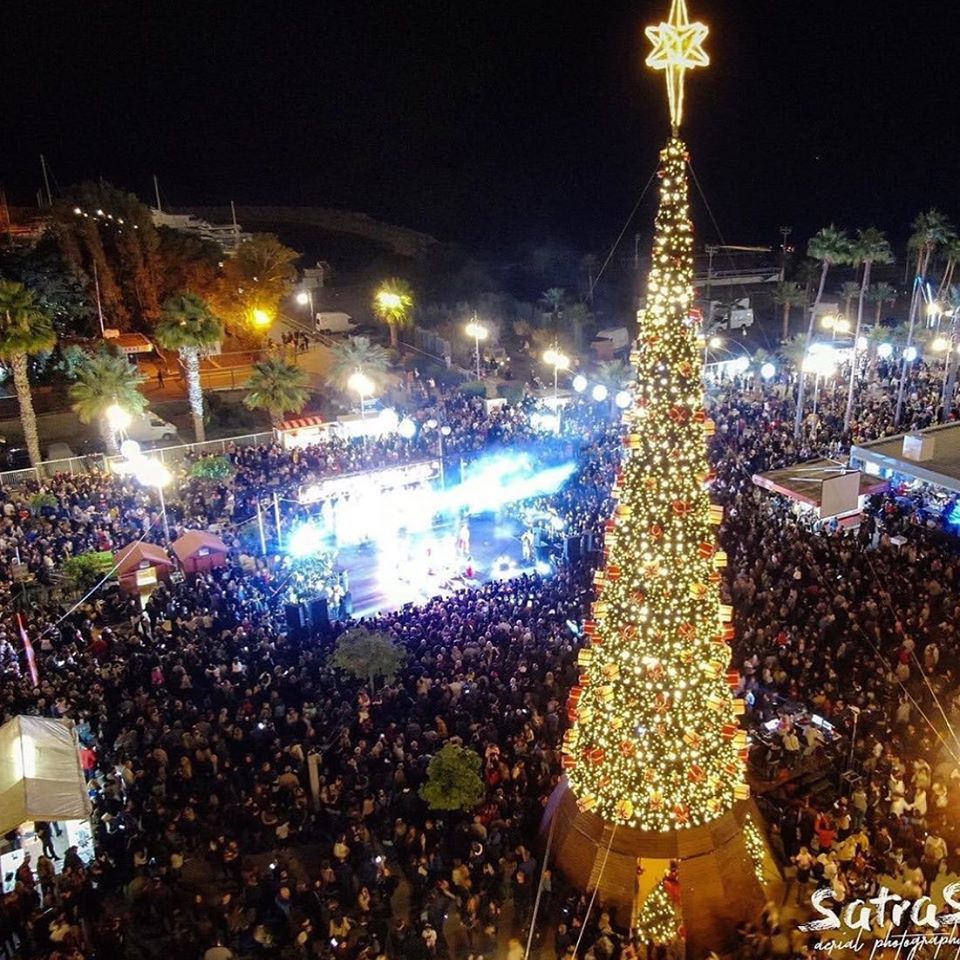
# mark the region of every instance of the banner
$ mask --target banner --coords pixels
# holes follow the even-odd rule
[[[18,624],[26,656],[27,663],[32,682],[35,687],[39,686],[38,673],[35,654],[32,644],[25,627],[20,613],[18,611],[17,616]]]

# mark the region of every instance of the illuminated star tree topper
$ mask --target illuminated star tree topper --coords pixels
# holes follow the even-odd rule
[[[676,133],[681,125],[683,109],[685,71],[697,67],[706,67],[709,63],[709,58],[702,45],[708,33],[707,25],[699,22],[689,22],[686,0],[672,0],[668,21],[646,28],[645,33],[654,47],[645,62],[651,68],[665,71],[672,129]]]

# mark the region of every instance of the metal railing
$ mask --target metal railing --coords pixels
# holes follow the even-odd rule
[[[102,454],[82,456],[41,462],[35,467],[0,472],[0,488],[15,487],[31,481],[40,483],[57,475],[68,474],[72,476],[79,476],[108,470],[110,463],[121,458]],[[157,448],[149,453],[165,463],[174,464],[181,463],[191,455],[215,453],[225,454],[229,445],[241,447],[252,446],[273,442],[274,431],[268,431],[207,441],[203,443],[184,444]]]

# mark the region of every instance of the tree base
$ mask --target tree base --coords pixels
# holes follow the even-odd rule
[[[723,816],[702,826],[667,832],[647,832],[622,826],[615,828],[592,813],[579,811],[575,797],[564,778],[551,795],[540,829],[544,838],[555,820],[549,864],[580,890],[590,892],[598,886],[598,903],[613,914],[618,925],[632,927],[642,901],[663,877],[671,859],[678,863],[681,902],[687,958],[702,958],[712,950],[721,953],[738,945],[736,925],[757,919],[767,899],[760,878],[772,866],[762,821],[753,801],[740,801]],[[749,818],[761,843],[763,861],[758,869],[748,849],[743,825]],[[601,866],[609,844],[609,853],[601,874]]]

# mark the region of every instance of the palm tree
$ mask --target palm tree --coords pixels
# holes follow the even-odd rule
[[[307,403],[309,392],[306,386],[306,375],[303,370],[280,359],[267,359],[254,365],[254,371],[246,386],[249,391],[243,402],[250,409],[260,409],[268,411],[273,423],[279,423],[286,412],[299,413]]]
[[[913,233],[908,243],[908,249],[917,253],[916,274],[913,285],[908,320],[907,348],[912,345],[915,323],[921,299],[922,285],[933,254],[936,249],[949,243],[956,238],[955,230],[943,214],[934,208],[924,213],[919,214],[912,224]],[[905,349],[902,359],[894,418],[894,424],[898,425],[901,417],[908,362]]]
[[[389,357],[386,350],[366,337],[356,336],[339,342],[331,349],[334,355],[334,362],[327,375],[327,380],[341,389],[346,389],[348,379],[357,369],[361,369],[369,375],[383,374],[387,371],[389,364]]]
[[[572,329],[574,348],[577,353],[582,353],[584,347],[583,342],[583,334],[585,326],[592,321],[592,315],[585,303],[579,302],[571,304],[564,314],[564,320]]]
[[[943,275],[938,289],[937,296],[938,300],[944,298],[952,282],[957,261],[960,259],[960,238],[954,237],[946,241],[943,248],[943,251],[946,257],[946,262]]]
[[[870,284],[871,269],[874,263],[888,264],[893,262],[893,255],[888,241],[881,230],[871,227],[864,230],[858,230],[858,235],[852,246],[851,260],[855,268],[863,267],[862,281],[859,288],[857,320],[854,335],[854,346],[851,358],[847,401],[844,419],[844,429],[848,428],[853,415],[854,393],[857,365],[857,347],[861,335],[865,297]]]
[[[789,336],[789,325],[791,309],[806,302],[806,292],[797,282],[779,282],[773,293],[774,303],[783,306],[782,339],[786,340]]]
[[[778,348],[777,355],[783,360],[786,365],[799,371],[802,367],[807,348],[805,341],[802,335],[798,334],[783,342]]]
[[[592,379],[608,388],[608,392],[611,396],[623,388],[625,383],[633,379],[634,373],[633,367],[625,361],[617,359],[604,361],[598,364],[594,372]]]
[[[950,343],[942,397],[942,418],[945,422],[952,412],[956,385],[958,364],[960,357],[958,350],[960,343],[960,286],[952,285],[947,290],[947,310],[951,314]]]
[[[30,355],[52,349],[57,340],[50,318],[38,305],[34,293],[20,283],[0,279],[0,358],[9,361],[13,371],[14,383],[19,405],[24,435],[32,465],[36,466],[41,460],[35,411],[33,407],[28,374],[28,360]]]
[[[895,304],[897,297],[897,292],[893,285],[884,281],[871,284],[867,292],[867,299],[876,305],[875,321],[875,326],[879,327],[881,323],[884,304]]]
[[[893,331],[883,327],[878,322],[866,332],[865,337],[868,343],[869,360],[868,365],[868,383],[873,383],[876,378],[877,368],[879,357],[878,348],[882,343],[891,341]]]
[[[156,337],[163,348],[178,351],[185,370],[196,441],[201,444],[205,439],[203,419],[203,398],[199,368],[201,355],[223,340],[224,330],[223,322],[213,315],[205,301],[195,294],[185,293],[169,298],[163,305],[161,319],[155,330]]]
[[[809,350],[812,341],[816,314],[823,295],[829,267],[850,262],[850,242],[844,231],[831,224],[821,230],[811,238],[808,244],[808,255],[820,263],[820,277],[818,290],[813,304],[810,309],[810,315],[804,350]],[[803,410],[804,376],[802,359],[799,368],[798,392],[795,415],[794,436],[799,437],[801,430]]]
[[[140,415],[147,408],[147,398],[138,390],[147,378],[122,355],[102,352],[87,358],[79,369],[76,382],[70,386],[69,391],[72,407],[84,424],[98,420],[100,433],[109,454],[119,453],[115,431],[108,418],[108,409],[115,405],[132,415]]]
[[[412,291],[408,283],[404,279],[392,278],[385,281],[374,295],[373,304],[374,315],[389,326],[391,349],[398,349],[398,333],[400,328],[410,325],[412,321],[411,310],[414,301]]]
[[[854,281],[844,281],[838,294],[840,298],[844,303],[843,316],[849,319],[851,314],[851,306],[853,301],[859,297],[861,288],[861,284]]]
[[[548,306],[552,315],[555,324],[558,319],[565,301],[565,289],[557,287],[553,287],[544,291],[541,296],[541,301]]]

